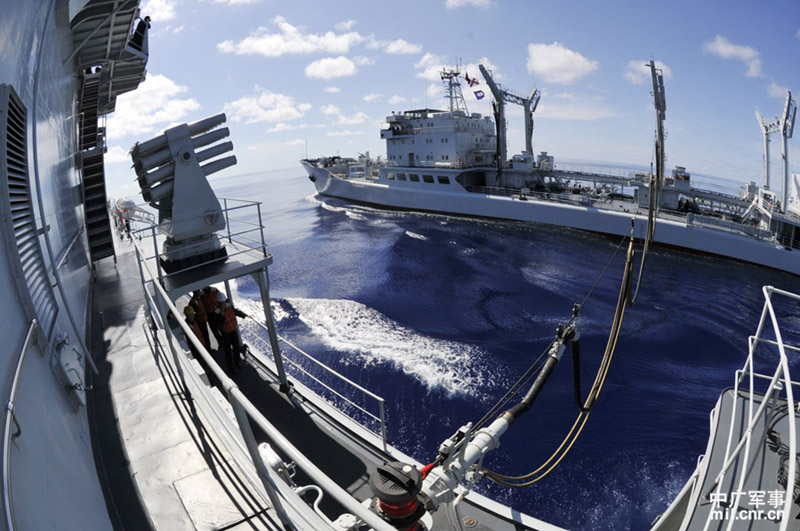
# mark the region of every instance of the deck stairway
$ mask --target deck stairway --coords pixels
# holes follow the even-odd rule
[[[79,141],[81,154],[82,184],[86,229],[92,263],[110,256],[116,258],[111,226],[107,210],[107,202],[104,173],[103,146],[102,129],[98,127],[98,105],[100,78],[97,74],[89,74],[84,77],[80,104],[81,108],[80,135]]]

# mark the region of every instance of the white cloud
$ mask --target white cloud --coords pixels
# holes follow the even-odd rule
[[[438,83],[430,83],[426,89],[427,107],[434,108],[438,107],[443,109],[449,105],[445,100],[442,85]]]
[[[357,72],[356,65],[349,59],[343,56],[333,58],[324,58],[310,63],[305,69],[305,75],[310,78],[317,78],[326,80],[353,75]]]
[[[181,98],[180,96],[188,92],[188,87],[179,85],[164,75],[149,75],[136,91],[119,96],[117,100],[116,110],[108,119],[107,129],[111,138],[118,138],[130,135],[140,135],[158,130],[168,124],[179,122],[191,112],[200,108],[200,104],[193,98]]]
[[[440,72],[445,66],[445,57],[426,52],[422,57],[413,67],[418,70],[417,77],[433,81],[436,80],[440,80]]]
[[[770,97],[780,99],[784,99],[789,89],[787,86],[782,86],[772,81],[767,88],[767,92]]]
[[[455,9],[466,6],[469,6],[481,8],[486,8],[492,6],[493,4],[492,0],[446,0],[445,5],[446,9]]]
[[[277,57],[287,54],[308,54],[318,52],[338,54],[347,53],[353,45],[364,41],[363,37],[355,32],[339,34],[329,31],[324,34],[303,33],[296,27],[291,24],[283,17],[277,16],[272,21],[279,29],[281,33],[271,33],[268,28],[260,27],[249,36],[239,42],[235,42],[230,40],[221,42],[217,46],[218,50],[225,53],[235,53],[239,55],[259,54],[268,57]]]
[[[548,82],[570,84],[578,79],[598,69],[598,63],[585,57],[579,53],[565,47],[556,41],[552,44],[532,43],[528,45],[528,56],[527,69],[529,73],[538,75]]]
[[[748,68],[746,76],[751,77],[761,77],[761,64],[760,53],[752,47],[732,43],[724,37],[720,35],[716,35],[714,40],[704,44],[703,49],[705,53],[709,53],[725,59],[733,59],[741,61],[746,64]]]
[[[241,5],[248,5],[257,3],[260,0],[214,0],[214,3],[225,4],[232,6]]]
[[[366,45],[368,49],[381,49],[388,54],[417,54],[421,53],[423,49],[422,45],[410,43],[402,39],[397,39],[392,41],[386,40],[378,40],[373,36],[369,36]]]
[[[368,117],[364,112],[358,112],[353,115],[349,116],[344,115],[340,115],[338,119],[338,123],[351,125],[364,123]]]
[[[341,93],[341,89],[339,87],[333,86],[323,88],[324,92],[331,93]]]
[[[338,31],[348,31],[352,29],[354,25],[356,25],[357,21],[351,19],[349,20],[340,22],[336,24],[334,28]]]
[[[376,93],[371,93],[364,96],[363,99],[366,102],[374,102],[378,101],[382,98],[382,94]]]
[[[286,131],[306,128],[308,124],[293,125],[295,124],[288,124],[284,122],[279,122],[274,126],[267,129],[267,133],[274,133]]]
[[[299,139],[295,139],[295,140],[288,141],[284,143],[284,145],[289,146],[293,146],[304,145],[306,142],[306,140]]]
[[[363,134],[363,131],[362,131],[340,130],[342,131],[330,131],[326,133],[326,136],[347,136],[358,135]]]
[[[104,162],[107,163],[131,162],[131,159],[127,150],[118,145],[110,146],[104,156]]]
[[[141,9],[142,16],[150,16],[153,22],[159,23],[171,20],[177,17],[175,9],[175,0],[149,0]]]
[[[503,76],[498,70],[497,66],[492,63],[487,57],[482,57],[475,63],[469,63],[463,67],[464,74],[468,74],[472,72],[471,78],[477,78],[480,84],[484,84],[485,80],[480,72],[478,65],[483,65],[491,75],[494,80],[497,81],[501,80]],[[477,90],[474,86],[472,90]]]
[[[302,117],[311,109],[311,105],[307,103],[296,104],[291,96],[271,92],[256,86],[255,96],[246,96],[225,104],[223,109],[229,116],[232,121],[248,123],[271,122],[279,123],[298,119]]]
[[[339,107],[335,105],[330,104],[322,107],[320,108],[321,112],[327,115],[339,115],[341,114],[341,110]]]
[[[388,99],[388,103],[391,105],[395,105],[400,103],[404,103],[407,99],[398,95],[394,95]]]
[[[645,81],[651,79],[651,73],[648,61],[640,60],[632,60],[628,62],[626,70],[622,76],[634,85],[642,85]],[[657,69],[661,69],[665,80],[669,80],[672,79],[672,72],[670,68],[660,61],[655,61],[655,65]]]
[[[367,66],[375,64],[375,59],[365,56],[361,55],[355,57],[352,59],[353,63],[359,66]]]
[[[326,115],[334,118],[336,123],[341,124],[359,124],[364,122],[369,117],[362,112],[358,112],[350,116],[345,115],[339,107],[335,105],[329,104],[320,108],[321,112]]]

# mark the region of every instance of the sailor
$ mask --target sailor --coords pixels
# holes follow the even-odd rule
[[[197,324],[198,325],[204,340],[204,345],[208,348],[210,348],[208,325],[208,316],[205,305],[201,299],[202,292],[198,290],[193,293],[193,294],[189,304],[195,313],[194,317]]]
[[[200,327],[196,319],[197,315],[195,311],[194,307],[191,303],[184,308],[185,321],[195,336],[208,352],[207,332],[204,338],[202,333],[203,329]],[[218,379],[204,357],[198,351],[187,335],[186,342],[195,360],[199,363],[206,375],[210,385],[219,387],[220,383]]]
[[[184,309],[185,321],[186,323],[203,346],[204,348],[208,349],[208,344],[201,332],[201,330],[195,318],[196,314],[191,305],[187,305]],[[187,344],[190,350],[195,357],[198,357],[198,351],[188,336],[186,338]]]
[[[236,368],[241,368],[242,353],[238,333],[237,316],[243,318],[249,317],[248,315],[232,306],[227,300],[226,295],[220,292],[217,296],[218,306],[214,313],[214,319],[217,323],[221,336],[221,343],[224,350],[227,365],[229,373],[232,374],[234,369],[234,363]]]
[[[150,20],[151,20],[149,16],[145,16],[144,19],[140,20],[135,30],[130,42],[131,46],[137,50],[142,52],[142,48],[145,34],[150,27]]]
[[[221,345],[221,338],[216,320],[211,318],[217,308],[218,304],[217,297],[219,292],[216,288],[208,286],[203,288],[203,292],[200,298],[201,301],[204,305],[206,313],[208,317],[208,325],[218,345]]]

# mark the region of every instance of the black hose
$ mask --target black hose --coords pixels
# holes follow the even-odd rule
[[[559,360],[557,356],[551,353],[545,362],[541,370],[526,394],[521,401],[503,414],[508,421],[510,426],[521,415],[529,410],[540,393],[556,366]],[[557,349],[566,342],[573,338],[575,333],[573,328],[564,329],[560,324],[559,326],[558,336],[553,348]]]

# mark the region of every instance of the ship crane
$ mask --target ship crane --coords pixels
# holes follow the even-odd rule
[[[506,90],[496,83],[483,65],[478,66],[489,87],[497,103],[498,139],[498,143],[500,151],[500,161],[503,165],[507,158],[506,133],[505,113],[504,108],[506,102],[520,105],[524,108],[525,124],[525,149],[522,153],[533,155],[532,139],[534,123],[533,122],[533,115],[538,105],[541,94],[535,87],[527,97],[523,97]]]
[[[756,114],[764,139],[764,189],[770,189],[769,135],[776,133],[781,134],[782,148],[782,195],[781,195],[784,211],[787,206],[787,199],[789,176],[789,172],[787,140],[792,137],[797,109],[796,103],[793,99],[790,91],[787,90],[787,96],[786,101],[782,115],[771,122],[766,122],[762,114],[756,108]]]

